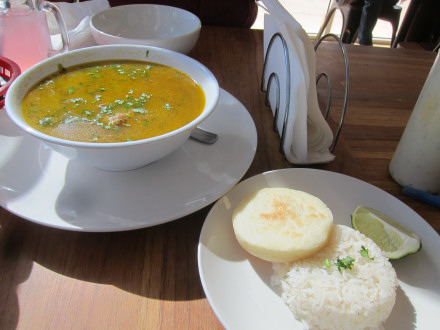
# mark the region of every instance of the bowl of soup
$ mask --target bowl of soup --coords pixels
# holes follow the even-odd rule
[[[91,31],[95,40],[98,45],[120,44],[136,44],[160,47],[180,52],[186,54],[193,48],[198,39],[201,27],[201,22],[199,18],[191,12],[178,8],[170,6],[153,4],[132,4],[108,8],[92,16],[90,22]]]
[[[85,48],[54,56],[32,67],[16,79],[10,87],[6,96],[5,105],[8,116],[16,126],[68,158],[96,168],[119,171],[139,168],[164,157],[176,150],[188,139],[193,129],[211,114],[218,101],[219,89],[217,80],[207,68],[197,61],[183,54],[160,48],[136,45],[111,45]]]

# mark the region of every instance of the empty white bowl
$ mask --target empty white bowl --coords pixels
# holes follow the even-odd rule
[[[79,161],[87,165],[106,170],[127,170],[139,168],[166,156],[181,146],[189,137],[192,130],[206,118],[210,115],[217,103],[219,95],[219,88],[217,80],[209,70],[197,61],[185,55],[161,48],[136,45],[111,45],[107,46],[96,46],[73,51],[52,57],[32,67],[18,77],[9,88],[6,96],[5,105],[8,116],[18,127],[70,159]],[[107,60],[135,60],[159,63],[173,67],[185,73],[197,82],[203,90],[205,95],[205,106],[201,114],[191,122],[182,127],[168,133],[147,139],[126,142],[110,143],[79,142],[53,137],[40,132],[29,126],[23,117],[21,106],[22,100],[29,89],[48,76],[58,71],[58,66],[69,67],[86,63],[103,61]]]
[[[195,46],[199,36],[201,25],[199,18],[195,15],[185,10],[169,6],[149,4],[136,4],[132,5],[126,5],[109,8],[92,16],[90,23],[93,36],[98,45],[121,44],[131,44],[155,46],[168,49],[186,54]]]

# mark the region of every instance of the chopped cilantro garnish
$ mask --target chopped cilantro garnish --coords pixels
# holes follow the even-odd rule
[[[144,114],[148,112],[144,109],[142,108],[135,108],[131,110],[134,111],[132,112]]]
[[[342,269],[347,269],[351,270],[353,266],[355,259],[349,256],[346,257],[342,259],[338,258],[336,263],[335,264],[337,267],[340,273],[342,273]]]
[[[69,94],[73,94],[75,90],[74,87],[70,87],[67,89],[67,93]]]
[[[51,126],[55,125],[54,122],[53,122],[51,117],[46,117],[44,118],[40,120],[39,119],[39,124],[43,126]]]
[[[70,102],[75,103],[80,103],[78,102],[87,103],[87,100],[86,100],[82,98],[73,98],[75,99],[70,99]]]
[[[76,122],[80,120],[79,117],[75,116],[70,116],[61,121],[64,123],[69,123]]]
[[[371,259],[369,260],[374,260],[374,257],[370,257],[369,254],[369,250],[367,249],[363,246],[361,246],[360,254],[364,257]]]
[[[329,259],[325,259],[324,265],[325,263],[326,268],[330,268],[331,266]]]

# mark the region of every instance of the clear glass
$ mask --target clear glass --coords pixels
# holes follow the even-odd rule
[[[0,10],[0,54],[10,59],[19,65],[22,72],[23,72],[33,65],[45,59],[55,52],[52,47],[45,10],[39,10],[44,8],[44,1],[38,4],[31,1],[17,0],[10,0],[8,1],[1,1]],[[62,51],[67,50],[65,46]]]

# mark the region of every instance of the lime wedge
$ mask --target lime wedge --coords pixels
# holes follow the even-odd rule
[[[421,248],[421,238],[406,227],[387,216],[371,208],[364,206],[358,206],[352,214],[351,216],[351,220],[353,228],[373,240],[382,250],[385,256],[390,259],[399,259],[410,254],[418,252]]]

